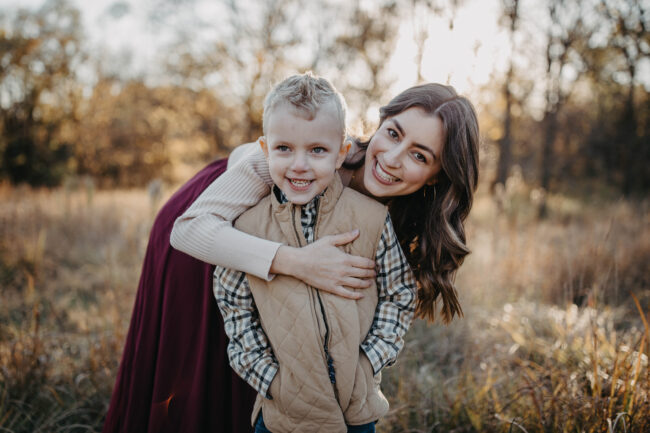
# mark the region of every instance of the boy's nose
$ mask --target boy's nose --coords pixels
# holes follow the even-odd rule
[[[305,155],[303,155],[299,153],[297,153],[294,158],[292,162],[291,169],[294,171],[305,171],[309,168],[308,167],[307,161]]]

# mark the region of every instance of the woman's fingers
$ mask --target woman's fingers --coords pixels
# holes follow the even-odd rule
[[[346,265],[356,268],[373,270],[372,274],[368,273],[354,274],[350,276],[358,277],[374,277],[374,270],[375,264],[373,260],[363,257],[346,254]],[[325,241],[334,246],[343,246],[357,239],[360,233],[358,229],[348,232],[334,235],[330,235],[323,238],[320,240]]]
[[[341,246],[349,243],[353,241],[358,237],[360,233],[358,229],[356,229],[349,232],[344,233],[340,234],[327,236],[328,239],[331,245],[337,246]]]
[[[348,254],[347,261],[348,266],[359,271],[361,274],[357,274],[351,275],[357,277],[375,277],[375,262],[372,260],[365,257],[357,256],[352,255]]]
[[[346,298],[356,300],[363,298],[362,292],[357,291],[341,286],[335,286],[330,292],[330,293]]]
[[[355,289],[362,289],[370,287],[372,281],[371,279],[367,279],[355,278],[347,276],[342,279],[341,285],[344,286]]]
[[[271,272],[294,276],[313,287],[349,299],[359,299],[363,297],[363,290],[371,286],[372,280],[376,276],[374,260],[368,258],[347,254],[339,247],[355,240],[359,235],[359,230],[324,237],[313,243],[301,248],[295,248],[283,246],[279,248],[271,268]]]

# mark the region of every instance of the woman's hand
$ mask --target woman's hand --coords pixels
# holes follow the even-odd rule
[[[359,236],[359,231],[355,230],[346,233],[324,237],[313,243],[301,248],[281,246],[278,250],[270,268],[271,273],[289,275],[294,277],[318,289],[351,299],[359,299],[363,297],[362,293],[354,289],[368,288],[376,274],[374,261],[366,258],[348,254],[340,250],[337,246],[348,244]]]

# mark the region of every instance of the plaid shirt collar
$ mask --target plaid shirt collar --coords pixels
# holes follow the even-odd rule
[[[309,203],[299,206],[301,211],[301,223],[306,242],[311,243],[314,241],[315,235],[314,231],[317,218],[318,208],[320,199],[324,194],[326,190],[313,198]],[[274,196],[281,205],[289,202],[285,194],[274,184],[273,189]]]

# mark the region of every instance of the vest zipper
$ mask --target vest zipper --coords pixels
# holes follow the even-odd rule
[[[329,351],[330,335],[330,330],[324,305],[319,290],[309,286],[310,290],[314,291],[318,300],[325,329],[325,334],[323,346],[328,374],[328,376],[332,385],[336,400],[339,401],[339,397],[338,390],[336,386],[336,381],[335,370],[333,360]],[[297,229],[296,218],[296,211],[292,212],[293,217],[292,219],[294,231],[299,245],[302,247],[302,243]],[[318,220],[320,200],[316,205],[316,221],[314,221],[314,239],[316,236],[316,227]]]

